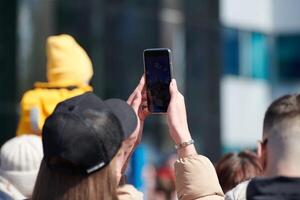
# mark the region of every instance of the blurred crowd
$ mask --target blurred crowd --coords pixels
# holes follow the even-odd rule
[[[262,138],[256,150],[247,150],[225,154],[214,166],[210,160],[196,151],[193,140],[189,131],[185,107],[184,98],[177,88],[176,80],[172,80],[170,87],[171,99],[166,117],[168,122],[170,138],[175,145],[176,153],[169,155],[158,166],[148,162],[142,169],[140,175],[145,185],[141,187],[135,183],[128,170],[137,170],[130,161],[141,140],[144,122],[148,115],[144,75],[141,79],[136,88],[129,97],[127,101],[113,98],[104,100],[95,95],[89,82],[94,74],[91,60],[83,48],[69,35],[49,36],[46,43],[47,55],[47,82],[38,82],[34,84],[34,88],[25,92],[20,103],[21,112],[15,138],[8,140],[0,149],[0,199],[6,200],[15,199],[56,199],[60,200],[79,199],[117,199],[124,200],[128,199],[167,200],[224,199],[228,200],[241,199],[253,200],[300,199],[300,151],[298,143],[300,142],[299,122],[300,116],[300,96],[296,94],[283,96],[272,103],[266,112],[263,124]]]

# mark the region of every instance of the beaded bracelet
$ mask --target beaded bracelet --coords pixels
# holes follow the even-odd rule
[[[191,140],[184,142],[183,142],[179,144],[174,145],[175,149],[179,149],[183,148],[192,144],[194,144],[194,140],[192,138]]]

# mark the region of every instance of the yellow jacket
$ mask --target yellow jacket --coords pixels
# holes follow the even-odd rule
[[[41,130],[45,120],[53,111],[55,107],[59,102],[72,97],[93,90],[88,84],[93,74],[93,70],[91,61],[87,54],[76,42],[70,35],[60,35],[58,36],[50,36],[47,40],[47,76],[48,82],[36,82],[33,89],[28,91],[23,95],[20,106],[20,117],[16,135],[29,134],[34,134],[41,135]]]

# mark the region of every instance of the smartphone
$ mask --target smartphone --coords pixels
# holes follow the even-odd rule
[[[157,48],[153,49],[148,49],[144,50],[144,66],[146,86],[148,110],[152,113],[166,113],[167,111],[170,100],[169,86],[172,78],[172,67],[171,54],[171,50],[167,48]]]

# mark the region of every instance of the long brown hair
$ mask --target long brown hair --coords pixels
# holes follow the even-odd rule
[[[115,191],[117,187],[117,181],[115,171],[114,171],[116,163],[115,158],[114,158],[109,165],[102,169],[90,175],[69,175],[49,169],[44,159],[41,164],[39,173],[36,182],[32,197],[32,200],[83,200],[115,200],[117,199]]]

